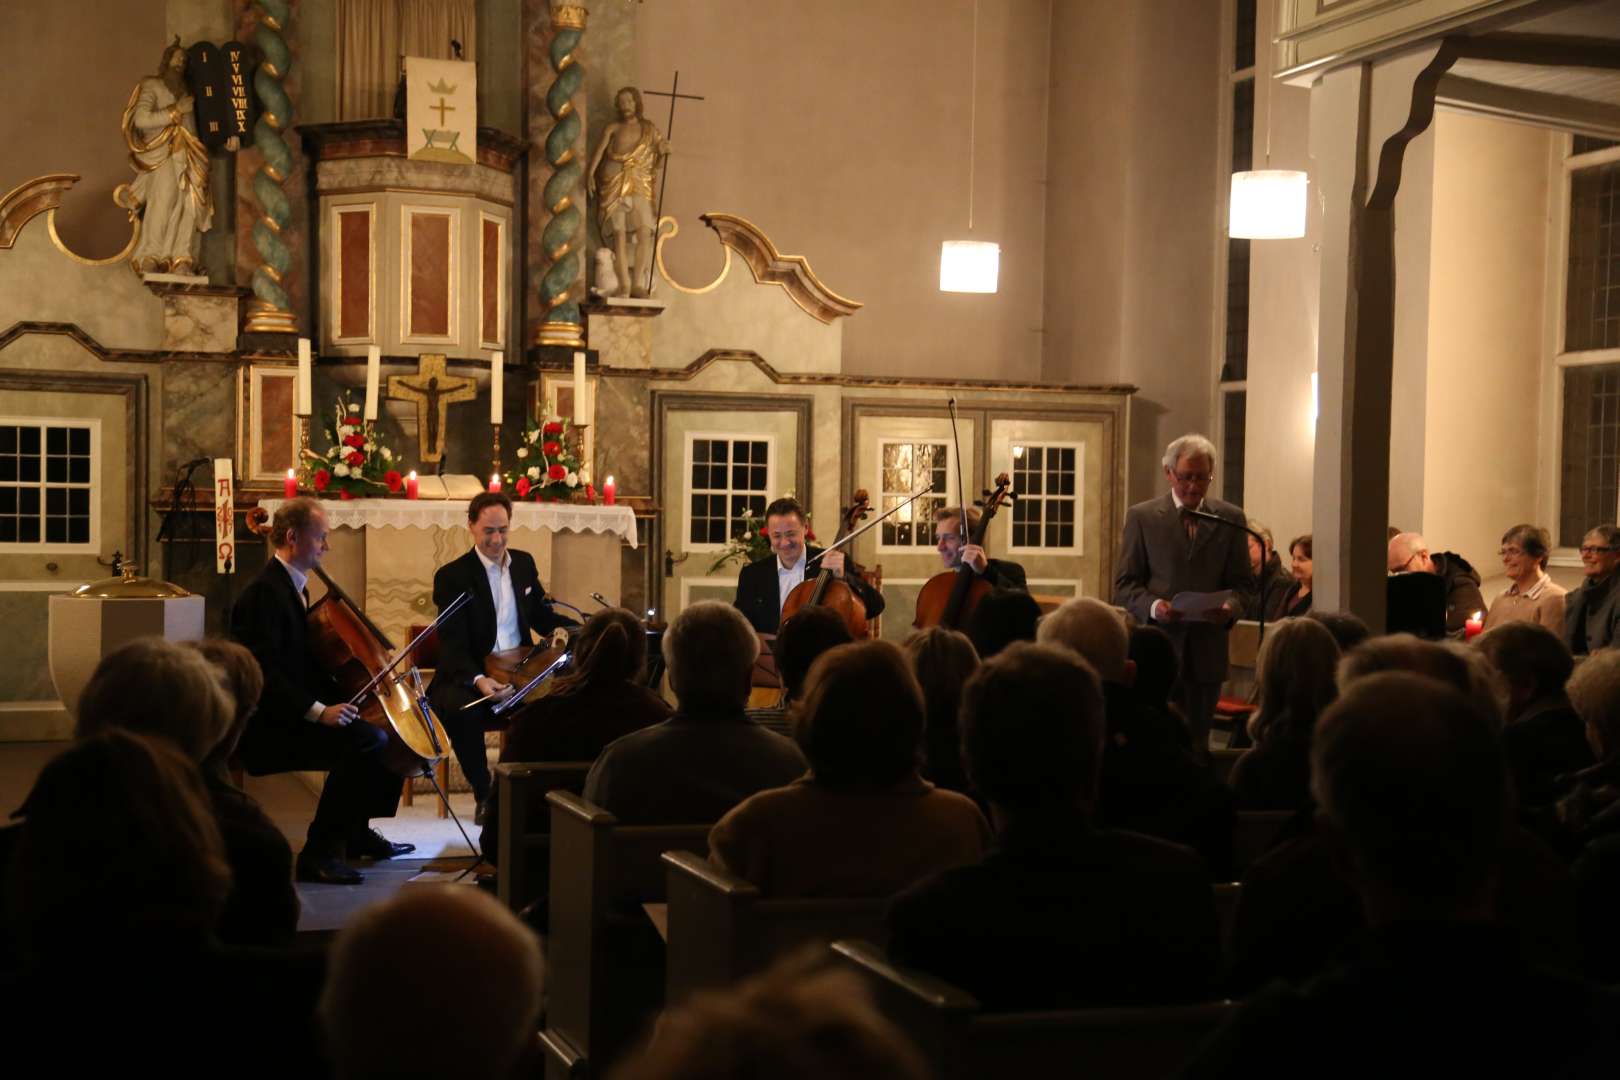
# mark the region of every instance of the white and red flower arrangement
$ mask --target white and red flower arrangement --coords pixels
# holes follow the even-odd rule
[[[503,476],[503,487],[514,499],[537,501],[572,501],[578,496],[594,503],[596,494],[587,469],[580,460],[572,444],[569,421],[552,416],[542,424],[530,417],[516,452],[517,466]]]
[[[323,455],[307,450],[311,465],[311,483],[318,495],[348,500],[358,497],[379,496],[384,492],[399,494],[405,481],[394,465],[395,455],[382,441],[374,423],[363,420],[360,405],[351,402],[346,391],[335,405],[325,432],[332,445]]]

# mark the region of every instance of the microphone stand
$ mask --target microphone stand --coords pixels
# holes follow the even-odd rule
[[[1257,541],[1263,554],[1267,551],[1264,537],[1256,530],[1243,523],[1236,522],[1207,511],[1182,507],[1181,512],[1197,519],[1210,521],[1227,527],[1241,530]],[[1259,585],[1258,623],[1256,665],[1256,678],[1258,682],[1259,647],[1263,644],[1264,637],[1266,606],[1266,584],[1262,575]],[[1262,565],[1262,573],[1265,567],[1263,558]]]

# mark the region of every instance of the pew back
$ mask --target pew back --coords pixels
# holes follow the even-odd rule
[[[547,892],[549,878],[550,812],[544,797],[553,790],[581,791],[591,762],[567,762],[563,763],[498,763],[495,767],[496,783],[499,787],[497,855],[500,869],[497,879],[498,898],[516,913]]]

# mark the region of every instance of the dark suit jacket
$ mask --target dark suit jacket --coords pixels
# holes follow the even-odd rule
[[[487,572],[476,550],[470,548],[463,556],[439,568],[434,576],[433,601],[441,612],[464,592],[471,592],[471,602],[438,627],[439,658],[430,692],[435,700],[458,699],[456,708],[475,697],[471,682],[484,672],[484,659],[494,650],[497,633],[495,603]],[[550,607],[533,558],[524,551],[508,548],[520,640],[524,645],[532,642],[531,630],[546,634],[560,626],[572,625],[572,621],[556,614]]]
[[[773,554],[745,565],[739,573],[734,606],[740,609],[759,633],[774,634],[779,628],[781,603],[779,593],[776,556]],[[858,575],[847,561],[844,583],[848,583],[862,600],[869,618],[878,616],[884,609],[884,598]],[[807,559],[816,557],[823,549],[807,546]],[[814,581],[816,565],[808,566],[806,580]]]
[[[986,570],[983,575],[993,588],[1006,589],[1011,591],[1028,592],[1026,573],[1022,565],[1012,561],[987,558]]]
[[[305,714],[318,699],[328,705],[344,700],[331,678],[317,665],[309,650],[306,601],[295,588],[286,568],[273,555],[235,603],[230,617],[231,635],[251,651],[259,663],[264,676],[264,688],[257,710],[249,724],[255,727],[306,723]],[[244,737],[244,743],[255,741]]]
[[[1620,591],[1615,585],[1618,576],[1613,575],[1594,587],[1588,579],[1567,594],[1564,640],[1575,655],[1584,655],[1596,650],[1614,645],[1620,640]]]
[[[1169,492],[1131,507],[1127,512],[1114,590],[1114,604],[1125,608],[1140,622],[1148,625],[1154,600],[1171,600],[1184,591],[1205,592],[1233,589],[1239,611],[1252,604],[1256,587],[1249,560],[1246,532],[1201,520],[1190,544],[1180,515]],[[1227,628],[1209,623],[1168,623],[1160,625],[1169,635],[1181,661],[1183,679],[1198,683],[1222,683],[1228,669]],[[1201,508],[1240,525],[1247,520],[1241,508],[1207,498]]]

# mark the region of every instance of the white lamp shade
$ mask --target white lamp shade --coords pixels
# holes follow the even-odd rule
[[[976,293],[996,293],[999,273],[999,245],[991,242],[959,241],[944,241],[941,250],[939,287],[941,291]]]
[[[1267,239],[1299,238],[1305,236],[1306,226],[1308,180],[1306,172],[1290,170],[1257,170],[1232,173],[1229,209],[1229,235],[1234,238]]]

